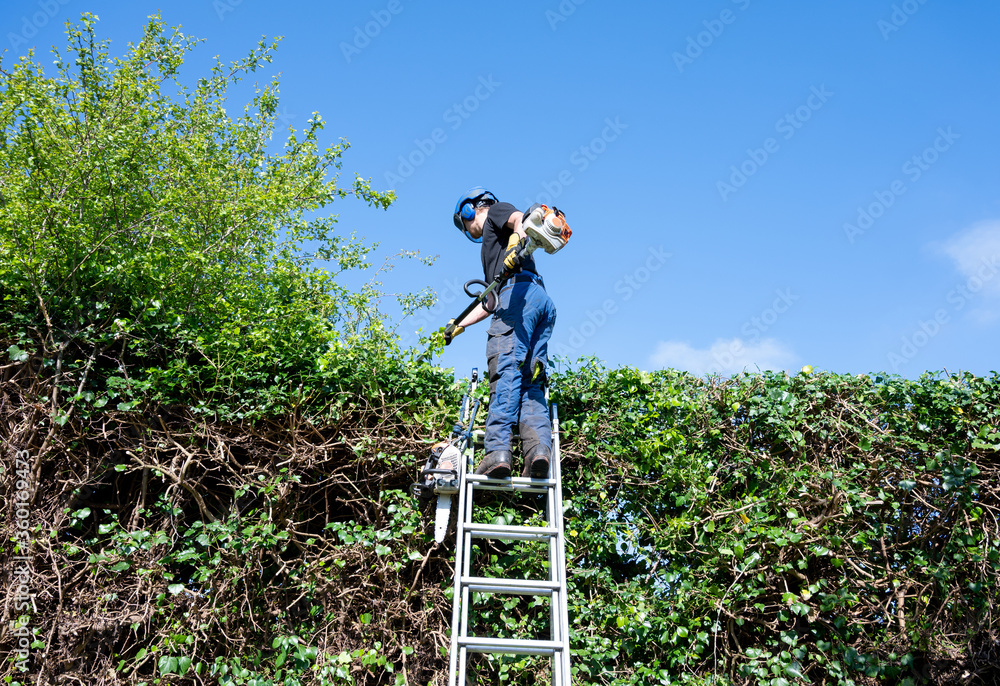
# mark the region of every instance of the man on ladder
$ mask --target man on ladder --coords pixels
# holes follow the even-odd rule
[[[443,329],[446,344],[468,326],[494,314],[487,345],[490,391],[490,406],[486,424],[485,455],[474,474],[468,474],[466,460],[459,461],[455,564],[451,646],[449,658],[449,686],[465,684],[470,653],[550,656],[552,686],[569,686],[571,674],[564,522],[562,509],[557,408],[553,404],[551,417],[545,395],[547,348],[557,313],[530,256],[539,248],[552,255],[563,248],[573,234],[561,211],[538,204],[522,213],[481,187],[460,196],[453,217],[455,225],[472,241],[480,244],[485,281],[472,280],[466,284],[466,293],[474,300]],[[481,594],[549,598],[549,639],[530,636],[485,636],[473,630],[475,598]],[[536,541],[548,552],[541,579],[478,576],[472,560],[475,540]],[[544,495],[545,524],[483,522],[474,516],[476,491],[492,491]],[[519,427],[525,464],[522,478],[511,478],[511,441],[515,422]],[[470,285],[482,284],[480,293],[471,292]]]
[[[485,435],[485,457],[476,468],[476,473],[495,479],[509,478],[512,468],[511,443],[515,423],[519,424],[524,462],[523,477],[547,478],[552,451],[552,436],[544,390],[546,375],[548,342],[556,319],[556,309],[548,295],[531,255],[521,258],[518,248],[528,239],[521,221],[525,215],[509,203],[499,202],[492,193],[478,186],[462,195],[456,204],[453,219],[455,225],[472,242],[482,244],[481,257],[485,278],[488,283],[506,270],[518,272],[502,285],[497,306],[488,332],[487,353],[490,399]],[[446,339],[448,343],[467,327],[485,319],[490,313],[480,304],[460,321],[450,320]]]

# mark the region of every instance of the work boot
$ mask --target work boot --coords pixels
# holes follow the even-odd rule
[[[488,453],[475,470],[476,474],[484,475],[492,479],[505,479],[510,477],[511,471],[511,451],[501,450]]]
[[[525,458],[525,465],[522,474],[523,477],[539,478],[548,478],[549,472],[549,463],[550,453],[549,449],[540,445],[532,449],[530,453]]]

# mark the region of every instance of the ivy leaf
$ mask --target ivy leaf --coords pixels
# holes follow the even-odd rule
[[[178,661],[177,657],[164,655],[158,661],[159,672],[164,675],[174,674],[178,673]]]
[[[29,355],[27,351],[23,350],[16,345],[11,345],[7,350],[10,361],[17,362],[22,362],[28,359]]]

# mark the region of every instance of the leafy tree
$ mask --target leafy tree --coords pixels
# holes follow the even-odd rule
[[[55,53],[55,75],[48,75],[30,54],[9,67],[1,65],[0,120],[4,124],[0,146],[0,291],[3,295],[0,336],[12,342],[11,357],[37,353],[53,383],[51,417],[63,423],[75,410],[90,411],[113,400],[124,410],[147,398],[189,402],[236,416],[284,406],[293,398],[328,383],[346,349],[354,359],[397,349],[377,306],[381,296],[375,283],[353,292],[338,282],[339,273],[364,267],[372,247],[335,233],[335,218],[319,212],[349,195],[374,207],[387,208],[394,194],[378,192],[358,176],[348,188],[337,184],[347,141],[322,148],[323,118],[315,113],[302,131],[290,130],[280,152],[270,152],[279,103],[277,79],[258,88],[238,118],[228,115],[226,99],[233,87],[271,61],[277,42],[261,41],[246,58],[227,65],[219,62],[191,88],[182,81],[183,59],[199,42],[152,16],[141,39],[122,57],[111,57],[109,42],[95,36],[95,17],[85,14],[79,26],[69,26],[67,50]],[[428,303],[428,294],[403,297],[410,309]],[[316,259],[331,265],[331,271],[314,265]]]

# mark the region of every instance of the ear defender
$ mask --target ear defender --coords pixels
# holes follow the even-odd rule
[[[483,238],[473,239],[465,229],[464,222],[473,220],[478,206],[494,204],[498,201],[495,195],[480,186],[472,189],[460,198],[456,205],[453,217],[454,224],[471,242],[481,243]]]

